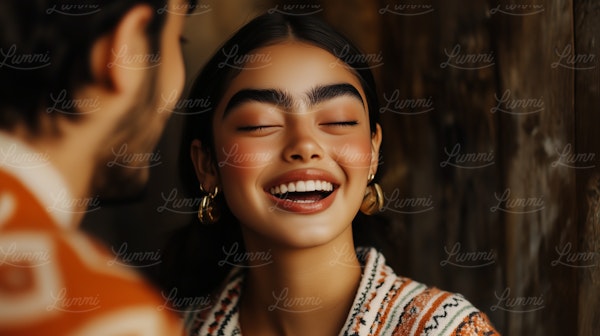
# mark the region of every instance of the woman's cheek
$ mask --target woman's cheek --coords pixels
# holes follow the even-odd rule
[[[220,169],[224,169],[238,171],[251,171],[254,169],[260,169],[265,167],[272,163],[275,157],[272,147],[272,145],[265,141],[255,141],[244,139],[225,142],[221,147],[217,149],[218,164]]]
[[[372,156],[371,149],[371,145],[370,141],[366,141],[361,137],[344,137],[344,139],[340,139],[332,145],[332,155],[339,165],[348,168],[360,169],[369,168]]]

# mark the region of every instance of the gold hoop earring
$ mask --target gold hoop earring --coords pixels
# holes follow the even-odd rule
[[[361,204],[360,211],[366,215],[372,215],[379,211],[383,208],[384,202],[383,191],[378,183],[371,183],[374,179],[374,174],[370,174],[368,179],[368,183],[363,200]]]
[[[199,208],[198,213],[198,218],[201,224],[208,225],[213,224],[218,221],[220,216],[220,212],[217,206],[215,199],[219,191],[219,187],[215,187],[214,193],[206,192],[200,184],[200,191],[207,193],[201,199]]]

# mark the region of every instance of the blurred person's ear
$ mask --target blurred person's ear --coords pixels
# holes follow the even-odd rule
[[[138,94],[147,77],[148,69],[153,65],[147,61],[160,56],[151,54],[147,27],[153,16],[153,9],[147,5],[137,5],[128,11],[113,30],[96,41],[91,49],[90,61],[92,81],[108,94],[117,94],[128,93],[134,95]]]

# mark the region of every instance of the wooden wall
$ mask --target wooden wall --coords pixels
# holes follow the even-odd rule
[[[385,65],[378,69],[383,105],[391,108],[383,110],[384,162],[388,167],[383,183],[390,202],[384,215],[402,228],[402,236],[395,235],[397,253],[391,252],[395,266],[414,278],[462,293],[488,313],[500,330],[506,335],[594,335],[600,330],[600,229],[600,138],[594,130],[600,123],[600,70],[598,38],[600,34],[600,3],[592,1],[415,1],[410,4],[382,0],[377,3],[379,16],[374,18],[374,2],[323,1],[325,18],[360,42],[367,53],[383,52]],[[382,34],[375,38],[364,37],[355,22]],[[344,20],[354,10],[365,15],[360,19]],[[368,2],[370,12],[364,12]]]
[[[504,335],[595,335],[600,328],[600,131],[600,2],[593,0],[466,1],[462,0],[400,1],[376,0],[323,0],[310,2],[317,13],[356,42],[373,61],[373,69],[378,79],[384,137],[382,182],[387,201],[381,225],[373,225],[387,259],[398,273],[451,291],[460,292],[487,314]],[[168,193],[178,189],[173,148],[177,147],[181,117],[173,116],[159,149],[166,159],[154,172],[145,202],[90,214],[84,226],[116,248],[126,242],[133,251],[159,250],[165,233],[186,224],[188,214],[159,211]],[[278,5],[298,6],[298,1],[256,0],[204,1],[206,12],[188,19],[186,36],[193,42],[185,49],[190,78],[219,44],[237,28],[259,13]],[[141,270],[152,276],[152,268]]]

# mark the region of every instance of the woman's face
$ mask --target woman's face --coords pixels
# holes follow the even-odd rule
[[[290,247],[310,247],[324,244],[349,231],[352,221],[359,209],[365,190],[369,174],[375,174],[381,137],[379,127],[376,136],[371,134],[365,95],[358,80],[344,63],[323,49],[298,42],[286,42],[258,49],[248,57],[244,69],[231,83],[217,107],[213,123],[217,167],[219,174],[217,183],[222,189],[228,205],[233,213],[241,222],[245,237]]]

